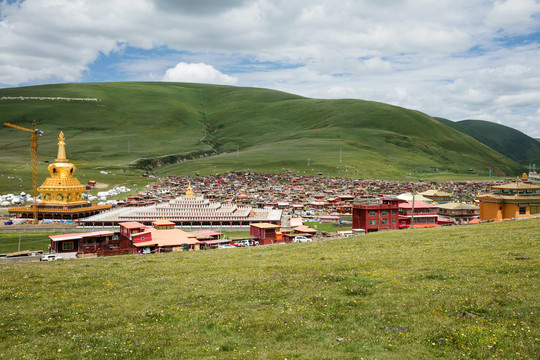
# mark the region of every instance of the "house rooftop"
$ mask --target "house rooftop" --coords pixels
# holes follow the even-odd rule
[[[259,223],[255,224],[251,224],[252,227],[262,228],[263,229],[277,229],[281,227],[282,226],[274,224],[268,223]]]
[[[93,232],[79,233],[75,233],[56,235],[52,235],[48,237],[53,241],[79,240],[80,239],[91,237],[95,237],[110,236],[114,235],[115,233],[111,231],[97,231]]]
[[[145,225],[138,222],[120,222],[119,225],[128,229],[135,229],[146,228],[146,226]]]
[[[422,201],[414,201],[414,207],[415,209],[420,208],[436,208],[436,206],[429,204],[426,203]],[[407,209],[411,209],[413,204],[411,203],[413,202],[406,202],[408,203],[403,203],[399,204],[399,208]]]

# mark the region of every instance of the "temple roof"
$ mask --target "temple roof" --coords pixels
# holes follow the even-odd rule
[[[479,207],[475,205],[461,203],[451,202],[452,203],[441,204],[436,206],[439,208],[454,210],[475,210],[479,209]]]
[[[443,197],[450,197],[454,194],[437,189],[430,189],[419,193],[419,194],[424,196]]]
[[[514,183],[503,184],[505,185],[492,186],[492,189],[516,190],[540,190],[540,185],[529,184],[520,182],[512,182]]]

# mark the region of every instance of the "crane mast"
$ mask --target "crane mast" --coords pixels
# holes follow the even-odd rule
[[[38,224],[38,217],[37,194],[37,155],[38,141],[37,143],[38,135],[43,136],[43,131],[37,129],[35,121],[32,121],[32,129],[25,128],[20,126],[8,123],[3,123],[3,125],[7,126],[21,130],[31,133],[31,141],[32,165],[32,175],[33,205],[33,224]]]

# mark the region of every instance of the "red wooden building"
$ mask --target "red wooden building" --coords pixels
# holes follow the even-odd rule
[[[130,222],[122,222],[118,224],[120,227],[120,236],[128,239],[132,242],[132,236],[146,231],[146,225],[142,224],[138,222],[132,222],[134,221]]]
[[[94,231],[96,232],[78,233],[56,235],[48,236],[51,240],[51,252],[60,253],[76,253],[77,257],[90,256],[103,256],[110,255],[131,254],[136,252],[136,248],[132,246],[131,241],[124,239],[117,234],[111,231]]]
[[[277,233],[281,226],[273,224],[267,223],[256,223],[250,225],[250,235],[258,239],[260,245],[265,245],[272,244],[280,242],[284,242],[280,234],[279,237]]]
[[[394,230],[398,229],[399,205],[399,200],[394,197],[382,197],[384,198],[362,199],[356,200],[353,206],[353,214],[352,218],[353,224],[353,229],[364,229],[366,233],[383,230]]]

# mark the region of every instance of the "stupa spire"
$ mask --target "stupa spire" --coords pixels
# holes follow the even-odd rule
[[[65,138],[63,133],[61,130],[58,140],[59,140],[58,145],[58,152],[56,160],[56,162],[65,163],[69,162],[68,161],[67,157],[66,159],[65,142]]]
[[[185,194],[185,197],[194,197],[194,193],[192,187],[191,188],[191,183],[189,183],[188,187]]]

